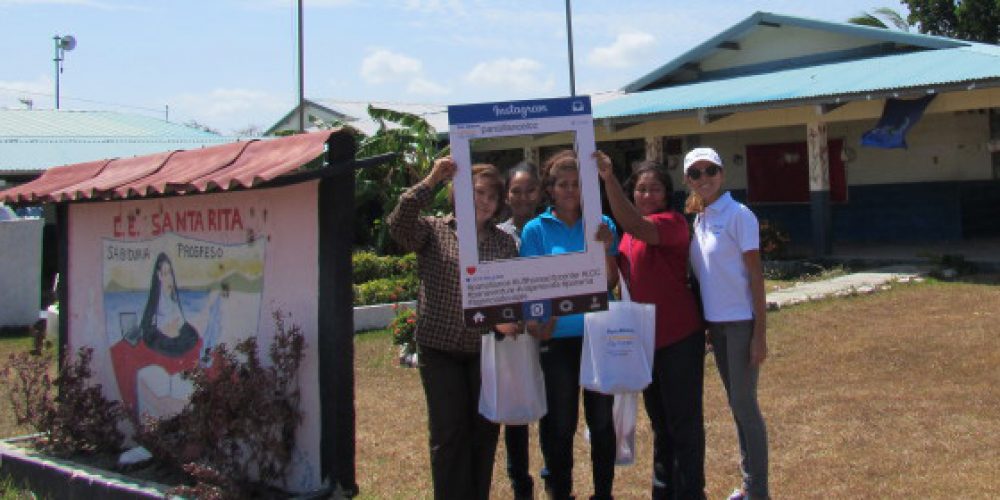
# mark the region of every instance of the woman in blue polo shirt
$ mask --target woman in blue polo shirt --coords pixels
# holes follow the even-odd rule
[[[761,366],[767,355],[766,332],[766,303],[759,243],[759,223],[749,208],[733,199],[729,192],[723,190],[724,172],[722,161],[717,152],[710,148],[695,148],[686,155],[684,162],[685,180],[691,192],[685,207],[685,212],[695,214],[690,256],[693,272],[699,281],[705,316],[718,370],[724,384],[737,428],[743,484],[730,496],[729,500],[768,499],[768,450],[766,426],[757,402],[757,384]]]
[[[542,325],[528,325],[532,334],[542,340],[540,358],[545,380],[548,412],[540,421],[539,434],[546,470],[543,475],[550,498],[561,500],[572,497],[573,439],[577,429],[580,387],[579,379],[583,329],[583,314],[574,314],[551,319]],[[564,150],[548,159],[542,168],[542,186],[550,205],[546,211],[526,224],[523,230],[520,251],[522,257],[548,255],[584,251],[586,244],[582,217],[578,162],[574,150]],[[585,417],[591,436],[594,499],[610,499],[612,495],[616,441],[612,414],[613,396],[583,390]],[[613,222],[605,216],[596,236],[603,244],[607,252],[608,280],[616,280],[618,272],[614,257],[617,253],[617,236]]]

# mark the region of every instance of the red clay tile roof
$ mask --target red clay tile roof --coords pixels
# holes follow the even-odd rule
[[[47,170],[36,180],[0,192],[0,201],[11,203],[31,203],[105,199],[137,198],[168,193],[190,193],[239,188],[250,188],[296,170],[314,160],[326,151],[328,141],[336,136],[336,147],[353,148],[353,140],[344,129],[336,129],[266,140],[241,141],[195,150],[165,152],[132,158],[105,160],[55,167]]]

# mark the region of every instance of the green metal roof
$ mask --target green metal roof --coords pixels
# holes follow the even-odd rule
[[[236,137],[221,136],[198,129],[146,116],[105,111],[17,110],[0,109],[0,173],[40,172],[50,167],[109,158],[124,158],[172,150],[188,150],[237,141]]]
[[[627,86],[622,95],[594,106],[594,118],[616,123],[631,123],[656,115],[704,113],[709,116],[741,111],[811,104],[842,104],[850,101],[1000,86],[1000,46],[835,23],[758,13]],[[726,47],[726,40],[751,40],[744,47],[737,41]],[[774,26],[793,26],[785,31],[778,31]],[[784,60],[775,55],[783,52],[788,56]],[[796,53],[798,46],[808,47]],[[831,47],[824,53],[824,43]]]
[[[938,92],[1000,86],[1000,47],[980,46],[926,51],[789,69],[747,76],[680,85],[625,95],[594,107],[594,119],[623,119],[643,116],[705,110],[723,112],[786,105],[817,104],[838,104],[856,100],[879,99],[910,91],[923,92]]]
[[[29,110],[5,110],[0,110],[0,137],[34,136],[39,137],[219,137],[217,135],[195,128],[147,116],[106,111]]]

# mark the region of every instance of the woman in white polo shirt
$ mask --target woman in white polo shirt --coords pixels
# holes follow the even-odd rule
[[[766,304],[759,241],[759,223],[749,208],[733,199],[729,192],[723,191],[724,173],[723,164],[717,152],[710,148],[695,148],[686,155],[684,162],[685,181],[691,191],[685,207],[685,212],[696,214],[690,250],[691,267],[699,281],[705,316],[716,362],[736,424],[741,455],[742,485],[730,496],[730,500],[769,499],[768,480],[768,451],[766,426],[757,402],[757,385],[760,367],[767,355],[766,336]]]

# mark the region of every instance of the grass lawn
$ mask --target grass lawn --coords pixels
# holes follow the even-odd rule
[[[769,314],[770,357],[761,375],[760,400],[769,430],[772,497],[777,498],[989,498],[996,494],[995,468],[1000,459],[1000,369],[1000,280],[992,284],[930,283],[899,285],[889,291],[796,306]],[[425,406],[417,370],[397,367],[395,350],[386,331],[358,335],[356,344],[357,474],[363,499],[431,498]],[[712,356],[706,359],[705,400],[707,440],[706,469],[708,498],[723,498],[739,483],[736,437]],[[614,493],[618,499],[649,498],[651,435],[644,411],[639,411],[637,464],[617,469]],[[590,495],[589,447],[579,433],[576,442],[575,494],[582,499]],[[511,498],[504,468],[505,458],[502,440],[497,452],[492,497]],[[4,389],[0,386],[0,437],[27,433],[28,429],[14,427]],[[0,338],[0,363],[5,362],[7,351],[30,348],[28,338]],[[532,474],[537,479],[541,462],[536,426],[531,426]]]
[[[29,427],[17,426],[16,422],[8,396],[6,382],[0,390],[0,436],[6,437],[26,434],[33,432]],[[7,365],[8,355],[12,353],[30,350],[32,346],[32,340],[30,336],[16,336],[4,335],[0,337],[0,365]]]
[[[996,493],[995,466],[1000,460],[1000,370],[1000,285],[926,283],[895,286],[893,290],[873,295],[830,300],[788,308],[769,314],[770,358],[761,374],[760,401],[769,427],[771,485],[773,498],[886,498],[916,495],[925,498],[987,498]],[[396,368],[394,351],[385,332],[360,335],[357,344],[357,475],[363,498],[431,498],[424,400],[417,370]],[[712,356],[706,359],[705,400],[707,440],[706,469],[708,498],[724,498],[739,482],[735,432]],[[617,498],[647,498],[651,471],[651,432],[643,410],[639,412],[637,464],[617,469],[614,491]],[[579,499],[591,495],[588,447],[582,438],[582,425],[576,441],[575,493]],[[505,452],[501,441],[497,454],[492,497],[511,498],[504,468]],[[537,426],[531,426],[532,473],[536,480],[541,461],[537,443]]]

